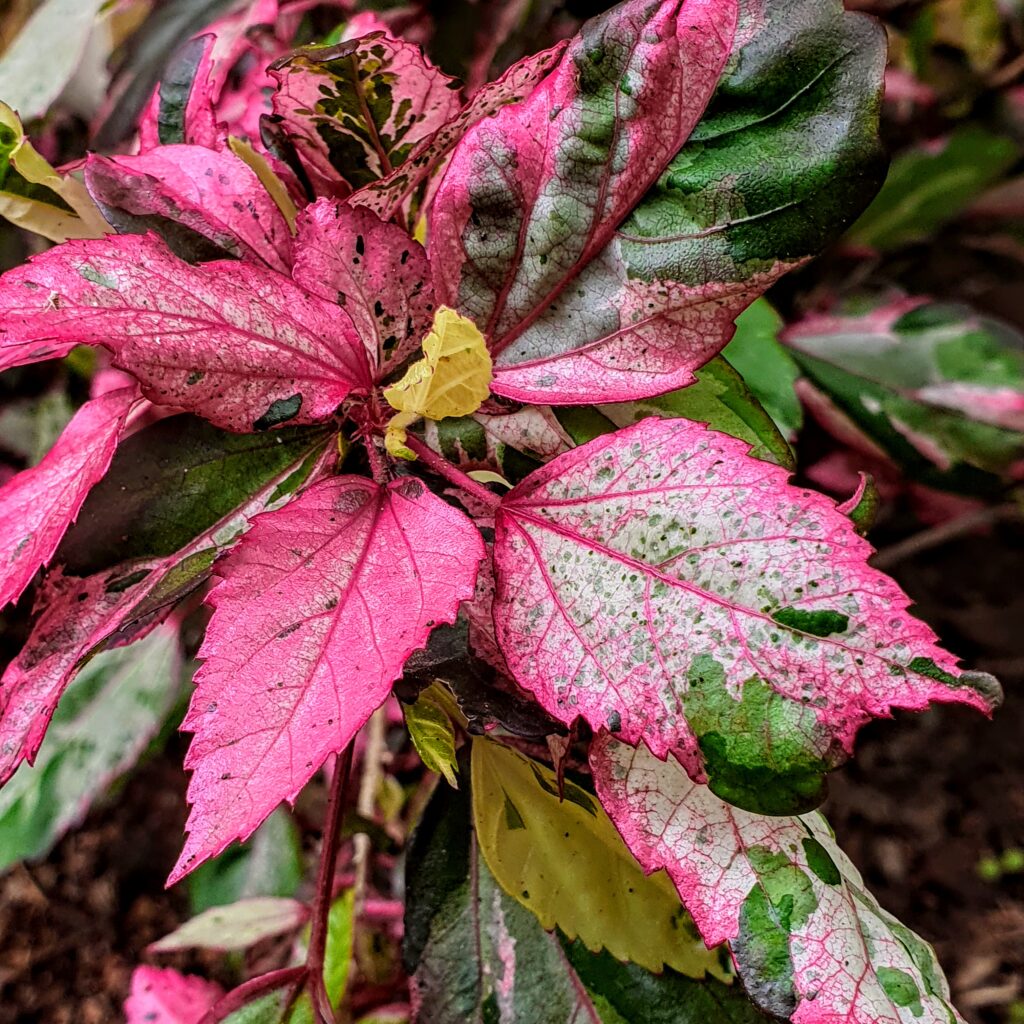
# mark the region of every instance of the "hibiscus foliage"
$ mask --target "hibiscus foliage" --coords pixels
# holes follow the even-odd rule
[[[223,870],[230,844],[261,836],[326,766],[331,776],[320,883],[311,911],[289,902],[284,924],[244,898],[292,895],[247,887],[244,865],[232,867],[234,910],[196,920],[194,945],[239,949],[233,928],[299,936],[281,967],[230,992],[168,970],[139,969],[126,1011],[132,1021],[333,1020],[365,894],[365,848],[353,900],[333,890],[338,831],[353,759],[372,781],[372,723],[397,687],[410,733],[428,766],[444,774],[408,856],[405,962],[420,1021],[644,1021],[947,1022],[959,1019],[931,950],[875,903],[815,810],[865,722],[942,701],[991,712],[999,685],[948,655],[893,581],[870,565],[859,500],[846,505],[791,481],[793,412],[791,362],[776,345],[748,386],[722,354],[742,313],[769,287],[841,235],[872,200],[886,169],[877,135],[885,46],[881,29],[837,0],[626,0],[492,79],[476,67],[468,91],[424,56],[421,25],[357,13],[328,37],[309,39],[308,4],[240,4],[180,49],[140,117],[132,155],[89,156],[82,175],[92,204],[59,211],[67,239],[0,277],[0,368],[96,352],[94,389],[43,460],[0,490],[1,596],[6,605],[34,587],[34,625],[0,681],[0,777],[21,795],[52,720],[88,672],[99,694],[204,603],[209,614],[182,729],[191,735],[188,836],[169,882]],[[802,373],[852,405],[870,387],[884,413],[862,402],[860,429],[907,446],[893,418],[924,397],[961,423],[979,388],[996,392],[971,435],[942,433],[952,461],[992,476],[1020,457],[1008,384],[953,371],[934,381],[936,321],[913,304],[854,328],[885,339],[917,329],[906,381],[866,382],[875,367],[826,325],[805,324],[788,338]]]

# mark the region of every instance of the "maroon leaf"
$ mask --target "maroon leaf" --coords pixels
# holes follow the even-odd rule
[[[185,765],[194,771],[189,790],[189,838],[169,881],[174,882],[236,839],[247,837],[282,800],[292,800],[331,753],[341,751],[389,693],[410,653],[423,646],[434,625],[454,622],[460,602],[471,597],[484,543],[468,518],[427,491],[419,481],[405,478],[383,488],[362,477],[338,477],[313,487],[287,509],[263,517],[219,571],[223,579],[210,595],[215,611],[200,655],[207,660],[195,676],[197,686],[184,727],[195,734]]]
[[[64,354],[75,343],[103,345],[112,352],[115,364],[136,376],[150,400],[194,412],[219,426],[242,433],[285,424],[309,424],[329,418],[351,391],[370,384],[369,368],[354,328],[344,312],[304,292],[284,276],[254,265],[229,261],[191,266],[178,259],[154,236],[128,236],[68,244],[49,251],[0,278],[0,347],[12,365],[39,357],[39,352]]]

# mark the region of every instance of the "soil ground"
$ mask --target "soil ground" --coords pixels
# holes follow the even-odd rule
[[[874,724],[863,732],[856,761],[835,776],[828,812],[841,841],[884,905],[935,945],[953,984],[956,1001],[971,1024],[1018,1024],[1024,1020],[1024,870],[986,881],[978,871],[985,858],[1024,848],[1024,527],[1006,524],[985,535],[969,536],[902,562],[892,570],[951,649],[975,667],[999,673],[1008,699],[992,723],[956,707]],[[0,1024],[118,1024],[132,967],[142,958],[144,946],[175,927],[188,911],[184,893],[166,893],[162,883],[177,855],[186,811],[179,745],[135,775],[115,802],[96,812],[43,863],[16,869],[0,880]],[[179,960],[175,967],[203,966]]]

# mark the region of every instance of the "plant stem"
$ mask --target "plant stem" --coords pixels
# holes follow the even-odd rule
[[[367,455],[373,479],[380,486],[385,486],[388,482],[388,475],[386,467],[372,435],[368,434],[362,438]]]
[[[325,819],[315,900],[313,909],[310,941],[306,963],[312,1004],[321,1024],[335,1024],[335,1017],[325,985],[324,974],[329,915],[333,896],[333,883],[339,849],[339,835],[352,761],[352,744],[336,759],[330,787],[329,800]]]
[[[366,746],[364,751],[361,780],[357,803],[357,812],[368,820],[372,820],[376,809],[376,799],[383,772],[383,760],[386,749],[386,706],[382,706],[372,715],[368,724]],[[354,920],[358,921],[365,901],[371,845],[370,838],[364,832],[353,836],[354,850],[353,862],[355,875],[354,886]]]
[[[416,437],[409,435],[406,442],[407,447],[417,455],[424,465],[456,486],[475,497],[492,510],[497,510],[501,503],[501,499],[482,485],[478,483],[436,453]]]
[[[260,996],[279,988],[302,981],[308,968],[301,966],[274,971],[249,980],[223,996],[201,1019],[199,1024],[218,1024]]]

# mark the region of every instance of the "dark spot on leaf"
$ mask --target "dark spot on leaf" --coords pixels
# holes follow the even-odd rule
[[[772,616],[773,620],[780,624],[817,637],[824,637],[845,632],[849,624],[848,616],[829,610],[805,611],[793,608],[782,608]]]
[[[293,419],[300,413],[303,397],[300,392],[288,398],[275,400],[263,415],[254,422],[253,426],[256,431],[265,431]]]

